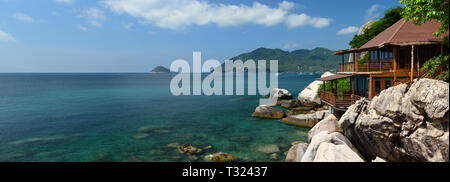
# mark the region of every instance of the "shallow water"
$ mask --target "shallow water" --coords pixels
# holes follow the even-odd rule
[[[203,161],[203,156],[210,153],[219,152],[229,153],[237,157],[239,161],[283,161],[291,142],[298,141],[307,141],[307,129],[284,124],[276,120],[252,118],[251,115],[258,103],[259,96],[172,96],[168,85],[173,75],[169,74],[129,74],[0,74],[0,161]],[[321,74],[303,75],[285,73],[279,76],[279,87],[288,89],[294,96]],[[213,148],[195,157],[181,154],[173,147],[167,145],[174,142],[191,144],[196,147],[212,146]],[[269,154],[258,152],[259,147],[275,143],[280,149],[277,159],[272,159]],[[140,133],[138,130],[146,127],[148,131]]]

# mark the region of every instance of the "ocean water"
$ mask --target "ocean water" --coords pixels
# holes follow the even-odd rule
[[[225,152],[236,156],[239,161],[283,161],[286,152],[294,141],[306,142],[308,129],[284,124],[276,120],[253,118],[251,114],[259,102],[259,96],[172,96],[169,85],[173,74],[149,74],[145,73],[103,74],[45,74],[0,74],[0,161],[172,161],[204,161],[204,155],[217,152]],[[299,92],[321,74],[303,75],[292,73],[279,74],[279,87],[287,89],[296,97]],[[173,143],[190,144],[196,147],[212,146],[212,149],[206,150],[201,155],[189,156],[178,152]],[[275,144],[281,149],[276,158],[257,150],[262,147]],[[139,128],[147,128],[147,133],[139,132]]]

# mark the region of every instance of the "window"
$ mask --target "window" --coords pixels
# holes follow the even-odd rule
[[[380,93],[381,89],[381,84],[380,80],[376,80],[375,83],[375,93],[378,94]]]
[[[387,81],[385,81],[385,89],[387,89],[391,87],[391,81],[389,80]]]

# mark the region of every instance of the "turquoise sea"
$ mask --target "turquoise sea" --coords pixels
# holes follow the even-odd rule
[[[239,161],[284,161],[285,153],[294,141],[307,141],[307,133],[309,129],[287,125],[276,120],[253,118],[251,115],[258,103],[259,96],[172,96],[169,86],[173,74],[123,73],[117,74],[107,73],[95,74],[87,73],[47,74],[29,73],[5,74],[0,74],[0,161],[203,161],[203,155],[218,152],[225,152],[236,156]],[[279,87],[287,89],[296,97],[299,92],[321,74],[308,74],[284,73],[279,76]],[[175,142],[181,144],[186,143],[198,147],[212,146],[211,150],[205,150],[203,154],[196,156],[181,154],[172,146]],[[276,157],[258,151],[257,149],[270,144],[276,144],[280,149]],[[146,130],[146,132],[139,132],[139,128]]]

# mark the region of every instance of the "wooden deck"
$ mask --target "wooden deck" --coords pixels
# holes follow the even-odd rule
[[[361,96],[347,92],[334,93],[330,92],[322,91],[321,94],[321,101],[332,107],[337,108],[347,108],[354,103],[362,98],[364,98],[365,97]]]

